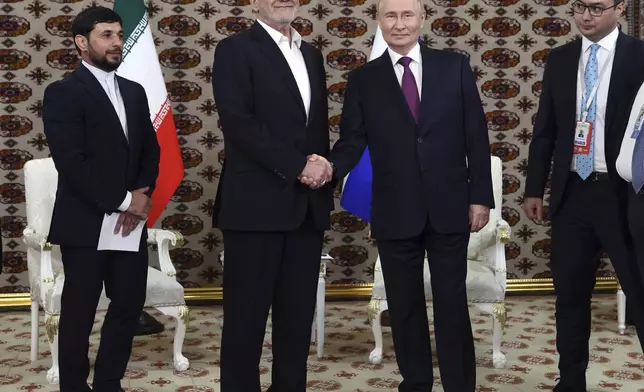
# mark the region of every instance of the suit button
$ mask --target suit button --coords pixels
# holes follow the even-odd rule
[[[419,143],[423,143],[423,139],[419,137],[418,139],[417,137],[417,142]]]

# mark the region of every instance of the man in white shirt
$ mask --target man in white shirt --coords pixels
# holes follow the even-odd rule
[[[621,208],[627,196],[626,183],[619,177],[615,165],[630,105],[644,76],[644,43],[620,32],[617,24],[625,8],[622,0],[577,1],[573,3],[574,19],[583,38],[551,50],[543,78],[543,86],[530,149],[525,191],[524,210],[529,219],[542,220],[544,213],[543,199],[553,157],[549,212],[552,222],[551,267],[556,295],[557,348],[559,353],[560,381],[554,390],[558,392],[586,392],[585,374],[590,361],[588,343],[591,327],[590,302],[602,251],[608,253],[624,291],[635,303],[644,300],[644,289],[638,273],[632,273],[635,262],[627,228],[625,210]],[[634,315],[640,342],[644,344],[644,311]]]
[[[158,173],[159,148],[150,116],[146,94],[141,85],[115,75],[122,58],[123,35],[120,16],[108,7],[90,7],[79,13],[72,23],[72,35],[83,62],[70,76],[46,86],[43,103],[43,123],[52,158],[58,172],[58,186],[49,237],[51,243],[60,245],[65,278],[61,301],[59,340],[60,392],[89,392],[87,383],[90,367],[88,358],[89,338],[93,326],[96,309],[103,287],[110,302],[101,332],[101,340],[94,369],[93,392],[122,392],[120,383],[130,357],[133,339],[145,300],[148,264],[146,231],[141,235],[138,251],[97,250],[103,221],[106,215],[120,213],[114,231],[127,237],[137,225],[144,224]]]
[[[640,277],[644,280],[644,138],[642,134],[644,130],[644,84],[642,84],[632,105],[629,121],[625,131],[619,155],[616,164],[617,172],[628,184],[628,203],[625,207],[627,214],[629,227],[638,263],[633,273],[639,272]],[[627,300],[627,322],[629,324],[636,307],[642,308],[644,304]]]
[[[328,111],[324,62],[321,52],[306,42],[291,26],[299,6],[298,0],[250,0],[258,20],[251,28],[223,40],[216,46],[213,70],[213,89],[225,143],[225,159],[215,201],[213,224],[223,232],[225,256],[224,281],[224,322],[221,353],[221,392],[260,391],[259,367],[268,313],[272,309],[272,384],[269,390],[276,392],[302,392],[306,390],[308,352],[324,233],[330,226],[330,212],[334,206],[331,186],[327,184],[315,190],[300,183],[299,178],[321,179],[329,169],[327,163],[307,161],[311,154],[327,155],[329,150]]]

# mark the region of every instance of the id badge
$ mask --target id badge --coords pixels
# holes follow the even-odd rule
[[[575,129],[574,148],[574,153],[579,154],[588,155],[590,152],[590,146],[592,139],[592,123],[589,122],[577,121]]]

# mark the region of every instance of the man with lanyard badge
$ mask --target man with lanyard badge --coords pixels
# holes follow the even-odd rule
[[[549,215],[551,219],[551,257],[550,262],[556,295],[557,349],[559,353],[560,378],[554,392],[586,392],[585,374],[589,363],[589,341],[591,329],[591,311],[590,304],[601,254],[605,251],[609,256],[626,296],[635,303],[644,303],[644,290],[635,262],[633,244],[629,237],[625,204],[628,197],[627,183],[618,175],[615,164],[628,118],[630,105],[644,79],[644,42],[619,32],[618,21],[625,9],[623,0],[578,0],[573,3],[574,20],[583,38],[553,49],[549,55],[543,78],[543,85],[530,149],[523,208],[528,218],[539,221],[543,219],[543,201],[551,166],[552,172],[549,200]],[[644,343],[644,310],[639,307],[633,314],[640,341]]]

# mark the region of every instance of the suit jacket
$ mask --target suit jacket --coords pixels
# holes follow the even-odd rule
[[[491,175],[490,150],[485,118],[474,75],[464,55],[421,47],[422,67],[421,115],[418,125],[412,116],[395,73],[388,50],[379,58],[349,73],[340,127],[340,138],[333,147],[330,160],[336,165],[336,178],[343,178],[357,163],[368,143],[373,172],[372,195],[372,236],[384,240],[407,238],[420,234],[429,220],[433,229],[441,233],[463,233],[469,231],[469,204],[477,204],[494,207]]]
[[[321,52],[305,42],[301,43],[300,50],[305,61],[311,88],[311,99],[308,121],[303,102],[294,77],[284,56],[269,34],[258,22],[250,28],[224,39],[216,46],[213,70],[213,90],[225,143],[225,158],[216,197],[213,220],[214,226],[226,230],[257,231],[282,231],[295,229],[301,225],[309,209],[316,227],[323,230],[330,226],[329,214],[333,207],[332,189],[328,185],[314,191],[299,182],[298,177],[304,169],[309,154],[328,155],[329,147],[328,108],[324,64]]]
[[[155,186],[158,170],[160,151],[155,132],[151,122],[147,98],[143,87],[137,83],[120,77],[116,77],[123,101],[127,119],[128,137],[126,137],[117,114],[109,98],[96,78],[85,66],[81,65],[65,79],[50,84],[45,90],[43,105],[44,132],[47,138],[52,158],[58,172],[58,187],[49,236],[49,241],[55,244],[70,246],[97,246],[104,215],[118,212],[118,208],[125,198],[127,192],[148,186],[150,196]]]
[[[575,128],[578,67],[582,44],[581,38],[552,50],[549,55],[544,73],[538,113],[535,121],[529,153],[529,159],[525,191],[525,197],[534,197],[543,198],[548,177],[552,165],[551,189],[549,203],[549,215],[554,216],[561,206],[571,169]],[[644,43],[620,32],[616,44],[605,117],[605,154],[609,176],[619,197],[625,201],[627,196],[627,185],[617,173],[616,163],[632,103],[644,78]]]

